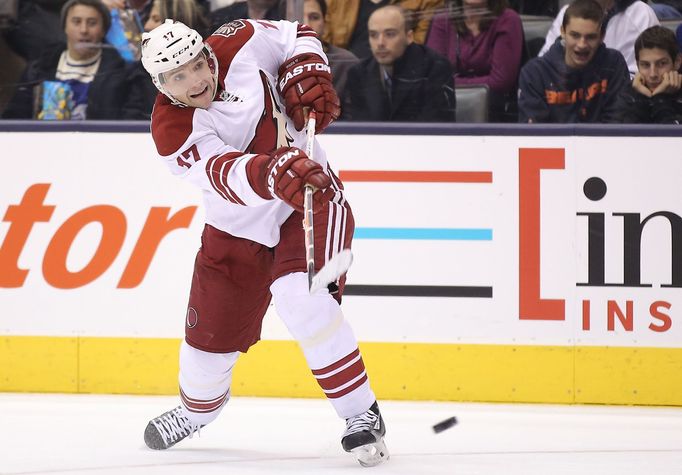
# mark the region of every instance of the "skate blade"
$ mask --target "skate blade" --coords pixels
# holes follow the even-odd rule
[[[383,440],[377,442],[360,446],[351,450],[362,467],[370,467],[375,466],[389,459],[390,455]]]

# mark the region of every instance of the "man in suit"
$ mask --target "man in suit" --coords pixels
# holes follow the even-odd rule
[[[376,10],[370,17],[368,22],[369,38],[372,55],[349,70],[346,95],[348,103],[343,113],[343,118],[358,121],[446,122],[455,122],[455,101],[453,77],[449,61],[428,48],[413,41],[413,30],[406,20],[405,12],[400,6],[390,5]]]

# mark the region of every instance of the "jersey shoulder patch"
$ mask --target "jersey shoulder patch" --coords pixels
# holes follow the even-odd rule
[[[255,31],[253,24],[245,20],[237,20],[224,24],[215,31],[206,41],[211,47],[219,58],[228,51],[234,50],[235,52],[242,48],[251,38]]]
[[[189,107],[182,107],[176,106],[171,103],[170,99],[162,94],[158,94],[151,118],[151,131],[158,153],[163,156],[168,156],[178,151],[181,146],[185,143],[192,132],[193,128],[193,117],[195,112],[195,108]]]
[[[253,36],[255,31],[254,26],[249,22],[245,20],[236,20],[229,23],[224,24],[219,28],[206,40],[215,54],[218,60],[219,71],[218,75],[221,88],[225,88],[224,80],[235,56]]]

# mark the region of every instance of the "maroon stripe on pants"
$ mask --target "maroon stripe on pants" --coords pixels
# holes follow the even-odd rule
[[[181,387],[180,390],[180,396],[184,405],[190,412],[201,413],[213,412],[222,406],[227,396],[227,392],[220,397],[209,400],[202,400],[190,398],[185,394]]]
[[[362,358],[361,358],[350,366],[337,373],[325,378],[326,377],[317,377],[318,384],[325,390],[333,390],[338,388],[351,381],[362,374],[365,370],[365,367]]]
[[[333,393],[326,393],[326,397],[330,399],[334,399],[339,398],[353,391],[362,385],[368,379],[366,373],[364,376],[354,383],[348,387],[340,391]]]
[[[359,355],[359,349],[357,348],[348,355],[325,367],[320,369],[313,369],[312,373],[317,376],[325,374],[341,367],[348,363]]]

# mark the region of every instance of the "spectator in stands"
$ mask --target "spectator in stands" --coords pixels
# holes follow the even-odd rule
[[[531,60],[522,68],[519,83],[519,121],[531,123],[619,122],[619,96],[630,87],[629,73],[624,58],[618,51],[608,48],[604,45],[601,27],[604,15],[603,8],[594,0],[575,0],[565,12],[561,29],[561,40],[555,42],[546,55]]]
[[[410,24],[414,25],[413,36],[415,42],[421,45],[425,42],[431,19],[434,13],[442,9],[445,0],[329,0],[328,5],[328,12],[326,18],[326,24],[324,40],[332,44],[349,50],[360,59],[371,57],[371,52],[367,27],[367,22],[372,13],[381,7],[393,4],[401,6],[406,10]]]
[[[207,38],[212,32],[210,28],[210,23],[206,15],[207,12],[194,0],[154,0],[152,6],[148,19],[144,25],[144,30],[148,32],[160,25],[169,18],[183,23],[201,34],[203,38]]]
[[[257,20],[261,19],[272,20],[278,20],[283,19],[278,0],[247,0],[245,1],[238,1],[226,7],[215,10],[210,13],[211,27],[211,31],[214,31],[222,25],[238,19],[252,19]]]
[[[518,14],[507,6],[507,0],[447,0],[448,10],[434,16],[426,45],[449,59],[453,66],[456,85],[488,85],[490,93],[490,120],[494,122],[501,121],[516,121],[516,104],[517,82],[522,59],[523,41],[523,30],[521,20]]]
[[[380,121],[455,122],[455,101],[452,72],[449,61],[425,46],[414,43],[411,25],[407,23],[405,10],[398,6],[390,5],[377,10],[370,16],[368,24],[369,39],[373,56],[364,60],[349,70],[347,95],[349,102],[344,118],[359,121]]]
[[[359,59],[349,51],[322,41],[322,46],[327,57],[332,71],[333,85],[343,105],[347,79],[349,69],[353,66],[359,63]],[[325,0],[304,0],[303,9],[303,21],[308,25],[322,38],[325,28],[325,18],[327,7]]]
[[[28,65],[22,77],[21,83],[3,115],[7,118],[76,119],[106,119],[139,118],[142,113],[138,104],[129,100],[129,91],[137,85],[131,83],[130,70],[114,48],[102,43],[111,22],[109,11],[100,0],[68,0],[61,9],[61,24],[66,36],[66,46],[62,43],[45,48],[40,58]],[[37,85],[39,90],[41,107],[34,112],[34,89]]]
[[[643,1],[637,0],[597,0],[605,11],[606,15],[603,25],[604,32],[604,42],[607,47],[620,51],[626,60],[631,76],[637,73],[637,67],[634,55],[634,43],[639,34],[647,28],[660,24],[653,9]],[[540,57],[547,52],[559,36],[559,32],[567,6],[559,12],[547,34],[545,44],[539,54]]]
[[[675,33],[676,38],[679,50],[682,51],[682,24],[681,24],[677,26]]]
[[[655,26],[644,31],[637,39],[635,43],[635,53],[639,70],[632,83],[632,89],[626,92],[623,104],[623,121],[629,123],[639,123],[678,124],[682,123],[682,76],[678,71],[682,62],[674,33],[665,27]]]

